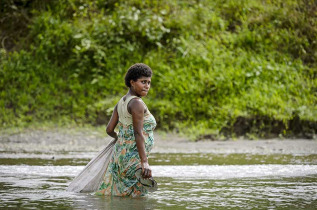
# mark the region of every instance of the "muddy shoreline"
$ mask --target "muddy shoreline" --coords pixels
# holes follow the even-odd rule
[[[283,154],[317,154],[317,140],[295,139],[280,139],[258,140],[233,140],[203,141],[195,142],[191,141],[185,137],[173,134],[164,134],[156,132],[155,135],[155,146],[151,153],[226,153],[224,154],[239,153],[268,154],[280,153]],[[0,152],[18,152],[53,153],[76,152],[96,152],[102,149],[111,139],[99,131],[91,129],[51,129],[39,130],[26,130],[21,132],[11,133],[2,132],[0,135]]]

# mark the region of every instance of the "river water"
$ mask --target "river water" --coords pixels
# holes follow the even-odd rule
[[[65,190],[71,180],[82,170],[84,166],[95,154],[84,152],[51,154],[43,153],[14,153],[0,152],[0,209],[7,209],[120,209],[277,209],[317,209],[317,154],[273,154],[269,155],[249,154],[208,154],[204,153],[184,154],[170,154],[158,153],[150,155],[150,162],[154,176],[159,186],[158,190],[142,198],[127,198],[98,196],[87,193],[70,193]]]

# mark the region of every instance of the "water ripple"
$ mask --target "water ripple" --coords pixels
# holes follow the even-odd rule
[[[184,166],[170,166],[172,165],[164,166],[152,166],[154,177],[188,178],[203,179],[223,179],[236,178],[279,177],[289,177],[313,175],[317,174],[317,165],[275,165],[222,165],[221,166],[215,165]],[[0,175],[1,179],[10,176],[28,176],[51,177],[75,177],[83,168],[83,166],[40,166],[18,165],[0,165]]]

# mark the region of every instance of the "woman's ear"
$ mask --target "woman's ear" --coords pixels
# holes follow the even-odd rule
[[[135,80],[134,82],[134,80],[130,80],[130,84],[132,88],[134,85]]]

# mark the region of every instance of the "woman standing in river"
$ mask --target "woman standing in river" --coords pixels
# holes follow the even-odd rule
[[[148,109],[146,105],[141,98],[147,95],[151,84],[152,71],[150,67],[142,63],[138,63],[131,66],[128,70],[125,77],[125,85],[129,88],[128,93],[121,98],[115,107],[111,118],[107,126],[107,134],[116,139],[117,139],[114,149],[113,155],[103,178],[103,181],[99,189],[96,194],[122,196],[129,196],[133,197],[145,195],[147,191],[144,187],[138,180],[135,174],[137,169],[142,168],[142,175],[145,179],[153,177],[148,161],[148,155],[154,144],[153,131],[156,125],[155,119]],[[117,134],[114,129],[117,125],[119,129]]]

